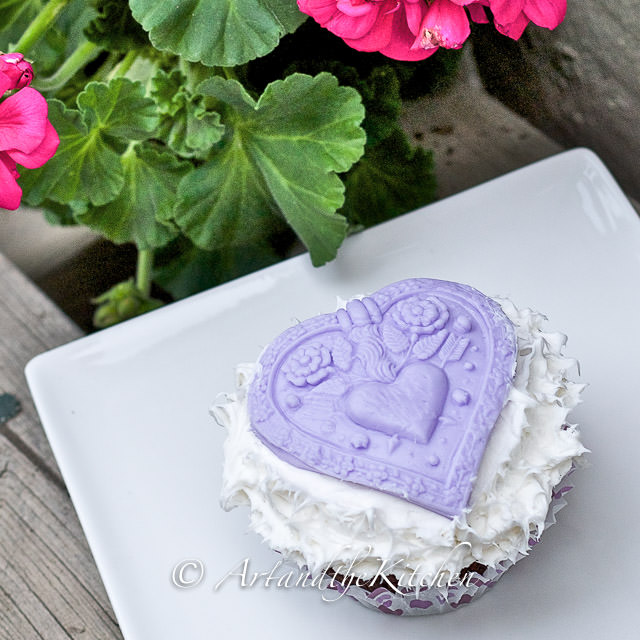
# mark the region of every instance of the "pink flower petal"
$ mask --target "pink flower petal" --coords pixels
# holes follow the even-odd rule
[[[406,24],[414,37],[418,35],[423,18],[426,11],[426,5],[422,2],[406,2],[404,8],[406,15]]]
[[[518,18],[524,7],[526,0],[491,0],[490,7],[495,19],[496,24],[505,25],[516,21]]]
[[[525,6],[524,11],[529,19],[539,26],[554,29],[563,21],[566,13],[566,0],[527,0]]]
[[[298,0],[298,8],[304,13],[311,16],[323,27],[333,16],[337,11],[336,0]]]
[[[17,52],[8,53],[0,54],[0,70],[6,64],[16,65],[20,63],[24,60],[24,54]]]
[[[6,92],[12,89],[12,85],[13,83],[11,79],[4,73],[0,70],[0,97]]]
[[[379,51],[385,47],[390,43],[392,37],[394,17],[396,14],[400,14],[400,11],[391,13],[385,11],[384,8],[378,12],[378,18],[367,34],[362,37],[355,39],[343,36],[343,39],[348,46],[360,51]],[[395,5],[395,2],[390,3]]]
[[[513,22],[503,25],[496,20],[495,23],[496,29],[501,33],[515,40],[519,39],[527,26],[529,22],[529,20],[523,11],[521,12]]]
[[[364,16],[372,10],[372,5],[368,2],[355,3],[350,0],[337,0],[336,6],[338,10],[347,15],[353,17],[357,17]]]
[[[399,10],[393,24],[393,34],[388,45],[380,49],[380,53],[390,58],[405,61],[416,61],[425,59],[436,52],[438,48],[426,49],[412,49],[411,47],[415,40],[415,35],[410,28],[405,17]]]
[[[336,35],[343,38],[358,39],[367,35],[374,26],[378,17],[381,7],[380,3],[364,3],[360,5],[355,5],[355,8],[365,7],[367,10],[360,13],[354,12],[350,14],[344,13],[340,8],[340,4],[346,4],[354,8],[350,2],[343,3],[337,2],[338,10],[330,20],[323,25],[330,31]]]
[[[24,88],[0,103],[0,150],[18,150],[28,154],[35,150],[41,143],[45,134],[45,129],[47,122],[48,106],[43,96],[36,90],[29,88]]]
[[[55,153],[58,147],[60,140],[56,131],[48,120],[46,125],[44,138],[39,146],[29,154],[26,154],[16,150],[10,150],[6,152],[15,162],[29,169],[38,168],[45,164]]]
[[[412,47],[415,49],[420,48],[429,49],[440,46],[457,49],[461,47],[470,34],[469,22],[464,7],[447,0],[434,0],[426,14],[417,37]]]
[[[16,165],[6,153],[0,151],[0,208],[11,210],[15,210],[19,207],[22,195],[22,191],[15,179],[20,176],[16,170]]]

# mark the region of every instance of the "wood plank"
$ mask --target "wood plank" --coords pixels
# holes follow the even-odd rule
[[[6,439],[0,438],[0,533],[2,540],[0,547],[0,637],[9,640],[27,638],[44,638],[48,640],[86,638],[101,640],[122,639],[121,634],[83,533],[66,491],[52,482],[25,456]]]
[[[44,638],[48,640],[87,638],[99,640],[114,640],[122,637],[90,551],[38,418],[27,388],[23,370],[27,362],[37,354],[81,336],[82,332],[48,299],[4,257],[0,255],[0,391],[14,394],[22,403],[22,412],[0,427],[0,607],[0,638],[11,640]]]
[[[4,588],[0,581],[0,638],[10,640],[27,638],[31,639],[38,640],[42,637],[20,610],[14,599],[11,596]]]
[[[68,342],[83,335],[80,329],[75,325],[0,253],[0,393],[12,393],[18,398],[22,406],[22,412],[8,423],[0,426],[0,433],[7,438],[37,465],[42,465],[45,472],[61,481],[60,474],[41,426],[24,378],[24,367],[32,357],[54,347]]]

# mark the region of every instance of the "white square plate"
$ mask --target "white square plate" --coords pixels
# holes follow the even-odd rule
[[[312,269],[307,256],[300,256],[38,356],[27,367],[28,382],[126,640],[200,640],[204,638],[292,638],[363,637],[448,638],[635,637],[640,584],[636,578],[635,538],[640,527],[638,392],[640,353],[640,223],[633,209],[600,160],[587,150],[574,150],[546,160],[349,238],[336,261],[321,269]],[[545,532],[541,544],[478,602],[449,615],[401,619],[372,612],[346,599],[327,604],[315,589],[265,588],[263,580],[245,589],[233,575],[216,591],[213,586],[248,557],[250,571],[268,571],[279,558],[247,530],[247,509],[225,514],[218,505],[224,433],[207,412],[218,393],[234,389],[234,364],[255,360],[264,346],[295,320],[334,310],[337,296],[346,298],[406,277],[440,278],[468,283],[490,295],[508,295],[518,304],[546,312],[549,328],[569,334],[567,354],[580,358],[583,380],[590,384],[573,419],[581,424],[585,444],[592,449],[591,467],[574,474],[576,487],[556,526]],[[171,583],[172,568],[187,558],[201,560],[206,571],[200,584],[181,590]],[[188,570],[185,579],[195,581],[195,571]]]

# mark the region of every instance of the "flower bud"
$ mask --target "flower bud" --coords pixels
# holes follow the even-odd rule
[[[132,279],[117,284],[96,298],[91,301],[98,306],[94,313],[93,321],[95,328],[105,328],[162,306],[162,301],[147,296],[139,290]]]
[[[25,60],[23,54],[19,53],[0,54],[0,77],[5,81],[0,83],[3,87],[4,91],[20,89],[29,85],[33,79],[34,74],[31,64]]]

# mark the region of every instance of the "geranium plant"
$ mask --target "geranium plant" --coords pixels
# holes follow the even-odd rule
[[[87,225],[115,243],[134,243],[139,253],[136,277],[118,285],[98,298],[95,324],[105,326],[160,305],[151,295],[152,278],[177,298],[281,259],[297,239],[308,249],[314,266],[333,259],[346,234],[428,202],[435,195],[431,155],[410,145],[397,123],[402,97],[421,95],[433,85],[432,71],[455,66],[455,52],[428,59],[439,49],[458,50],[470,34],[469,21],[494,22],[501,33],[517,38],[530,20],[551,29],[564,18],[565,0],[184,0],[178,3],[153,0],[5,0],[1,3],[0,48],[20,57],[0,68],[0,92],[13,91],[0,105],[0,207],[16,208],[20,199],[44,210],[49,222]],[[8,112],[32,107],[34,117],[3,135]],[[30,88],[32,69],[22,55],[33,62],[37,75]],[[18,178],[17,164],[30,169]]]

